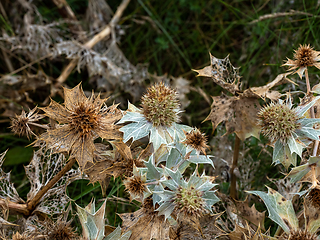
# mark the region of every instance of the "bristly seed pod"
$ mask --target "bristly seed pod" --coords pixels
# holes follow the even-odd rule
[[[202,133],[201,133],[199,129],[195,128],[188,132],[184,131],[186,138],[182,143],[183,143],[195,150],[198,154],[201,152],[206,155],[206,149],[210,147],[207,144],[207,137]]]
[[[258,119],[259,119],[258,123],[261,127],[261,131],[264,135],[268,137],[271,142],[273,142],[279,139],[284,144],[296,129],[299,129],[301,125],[298,121],[300,119],[297,115],[295,111],[289,108],[286,104],[276,103],[272,103],[267,106],[261,109],[258,115]]]
[[[319,64],[320,58],[320,52],[318,51],[313,50],[313,48],[309,45],[300,45],[300,47],[296,50],[295,51],[294,56],[294,60],[292,60],[288,58],[286,63],[281,66],[287,66],[291,67],[288,70],[288,71],[299,68],[293,73],[298,73],[301,79],[303,77],[302,76],[307,67],[314,66],[320,69],[320,62]]]
[[[292,229],[290,232],[288,239],[289,240],[316,240],[318,239],[315,233],[310,233],[310,232],[306,230],[296,229],[298,230]]]
[[[152,86],[147,89],[147,93],[143,96],[141,100],[142,112],[146,119],[154,125],[152,126],[160,126],[158,125],[170,126],[174,123],[179,121],[179,115],[180,111],[179,102],[177,98],[177,93],[173,90],[165,85],[162,82],[153,86]]]

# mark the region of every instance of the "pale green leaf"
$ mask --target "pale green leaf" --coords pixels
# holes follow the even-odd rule
[[[299,222],[295,214],[293,206],[291,201],[290,200],[286,200],[283,196],[276,191],[270,188],[268,188],[268,193],[263,192],[259,191],[248,191],[248,193],[254,194],[259,196],[264,202],[268,210],[270,219],[271,219],[279,225],[284,231],[288,233],[290,232],[290,228],[297,229],[299,228]]]

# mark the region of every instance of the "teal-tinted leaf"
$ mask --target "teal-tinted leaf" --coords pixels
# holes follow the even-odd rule
[[[160,172],[157,169],[152,162],[152,157],[150,157],[147,163],[146,161],[145,164],[148,170],[147,171],[147,179],[154,180],[152,179],[159,180],[161,175],[160,176]]]
[[[264,202],[267,208],[269,213],[269,217],[281,227],[285,232],[289,233],[290,229],[290,228],[297,229],[299,228],[299,223],[294,211],[294,209],[291,201],[290,200],[286,200],[283,196],[276,191],[270,188],[268,188],[268,194],[264,192],[258,191],[248,191],[248,193],[254,194],[259,196]]]
[[[192,163],[198,164],[202,163],[204,164],[208,164],[212,165],[213,169],[214,167],[213,161],[209,158],[214,156],[206,155],[208,156],[202,155],[190,155],[190,157],[186,160]]]
[[[173,184],[178,187],[178,186],[185,187],[186,187],[186,183],[181,173],[182,172],[176,171],[175,172],[167,168],[165,168],[165,172],[171,177],[171,179],[166,181],[166,182],[169,181],[167,182],[171,181],[175,183]]]
[[[277,140],[274,146],[273,155],[273,163],[276,164],[279,162],[282,163],[286,161],[285,153],[283,144],[279,141],[281,140]]]
[[[191,131],[193,128],[189,126],[175,123],[174,122],[172,126],[176,131],[176,135],[177,133],[179,140],[180,138],[180,141],[184,140],[186,136],[185,135],[183,131],[183,130],[187,132]]]
[[[319,168],[320,164],[320,157],[310,157],[307,163],[303,165],[296,167],[291,170],[287,176],[288,177],[290,177],[291,182],[296,182],[301,180],[311,169],[310,165],[316,164]]]
[[[166,137],[160,129],[154,127],[152,127],[151,130],[150,138],[149,142],[153,144],[154,151],[157,151],[162,144],[165,144],[166,146],[167,142]],[[160,130],[160,133],[159,131]]]
[[[315,97],[312,101],[311,101],[305,105],[303,106],[299,106],[296,108],[295,109],[296,112],[298,117],[303,117],[303,116],[315,103],[319,98],[320,100],[320,96]]]
[[[171,148],[167,159],[166,166],[168,168],[172,170],[177,170],[176,168],[178,167],[182,160],[183,162],[184,160],[180,152],[175,148]]]
[[[152,124],[147,122],[148,121],[140,121],[142,122],[135,123],[131,123],[121,128],[120,127],[120,131],[124,133],[123,140],[125,142],[129,141],[132,137],[134,142],[135,141],[144,137],[148,136],[149,133],[151,128],[152,128]]]
[[[290,136],[287,142],[287,146],[289,147],[291,155],[293,153],[299,154],[298,155],[301,157],[303,149],[303,146],[296,141],[292,135],[291,134],[291,138]]]
[[[214,191],[208,191],[204,193],[203,198],[204,198],[206,202],[209,207],[208,209],[211,213],[212,211],[212,210],[211,206],[220,201],[220,200],[214,193]]]
[[[296,132],[299,136],[300,137],[305,137],[315,140],[319,140],[320,132],[320,130],[315,129],[311,127],[304,127],[298,130],[296,130]]]
[[[135,112],[128,112],[120,119],[121,120],[116,123],[118,124],[122,124],[128,122],[137,122],[146,121],[143,115],[139,113]]]

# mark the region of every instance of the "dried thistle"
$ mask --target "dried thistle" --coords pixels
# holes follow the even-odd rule
[[[26,136],[29,140],[31,136],[32,135],[36,136],[31,129],[29,125],[32,125],[40,127],[45,127],[45,125],[41,125],[34,122],[36,122],[44,117],[43,115],[39,114],[36,112],[37,108],[35,107],[27,113],[23,110],[22,111],[21,115],[16,115],[15,118],[11,118],[11,125],[10,127],[14,133],[20,136]]]
[[[93,157],[95,149],[94,140],[99,137],[103,139],[121,139],[121,135],[114,123],[122,117],[121,112],[117,108],[117,104],[107,107],[103,104],[107,99],[100,99],[100,95],[95,98],[93,93],[91,97],[87,98],[79,84],[72,89],[68,89],[64,88],[65,100],[64,107],[52,100],[49,106],[41,109],[46,113],[45,115],[57,121],[61,124],[56,129],[50,130],[40,136],[40,140],[44,140],[50,148],[52,148],[59,152],[65,151],[70,152],[70,158],[75,156],[82,170],[88,162],[93,162]]]
[[[210,147],[207,144],[207,136],[206,138],[205,134],[201,133],[199,129],[195,128],[189,132],[184,131],[186,138],[182,143],[183,143],[195,150],[196,150],[197,154],[198,154],[201,152],[206,155],[206,149]]]
[[[152,86],[147,89],[147,93],[143,96],[141,100],[142,112],[146,119],[154,125],[152,126],[158,126],[162,125],[170,127],[174,123],[179,121],[179,115],[180,111],[179,104],[177,97],[178,97],[177,93],[172,89],[166,86],[162,82],[153,86]]]
[[[296,69],[298,69],[293,73],[298,73],[301,79],[303,77],[302,76],[307,67],[314,66],[320,69],[320,62],[319,64],[320,58],[320,51],[315,51],[309,44],[307,45],[300,45],[298,49],[296,50],[295,51],[294,56],[294,60],[287,58],[287,62],[281,66],[287,66],[291,67],[287,70],[290,71]]]
[[[300,230],[302,229],[295,230],[297,229],[292,229],[290,232],[288,239],[289,240],[316,240],[318,239],[316,234],[315,233],[311,233],[306,230]]]
[[[129,178],[128,176],[123,182],[126,188],[126,189],[130,195],[130,201],[132,201],[134,199],[138,200],[143,203],[144,202],[143,200],[150,195],[150,194],[146,186],[147,176],[147,174],[142,174],[140,170],[134,165],[133,166],[133,176]]]

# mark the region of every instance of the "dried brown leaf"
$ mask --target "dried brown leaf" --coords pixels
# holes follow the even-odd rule
[[[153,209],[143,207],[135,212],[134,213],[130,213],[118,214],[123,221],[122,229],[124,232],[131,231],[131,236],[128,240],[147,240],[154,239],[169,240],[169,230],[170,226],[169,222],[165,220],[164,216],[159,216],[157,211],[156,213]]]
[[[259,139],[259,133],[260,129],[256,122],[256,116],[260,108],[260,104],[256,98],[248,98],[240,96],[238,97],[235,96],[231,97],[223,94],[220,96],[212,97],[213,101],[211,107],[211,111],[208,117],[203,121],[211,120],[213,125],[213,130],[217,127],[219,123],[225,121],[226,123],[227,134],[235,132],[240,139],[243,140],[250,136],[254,136]]]

